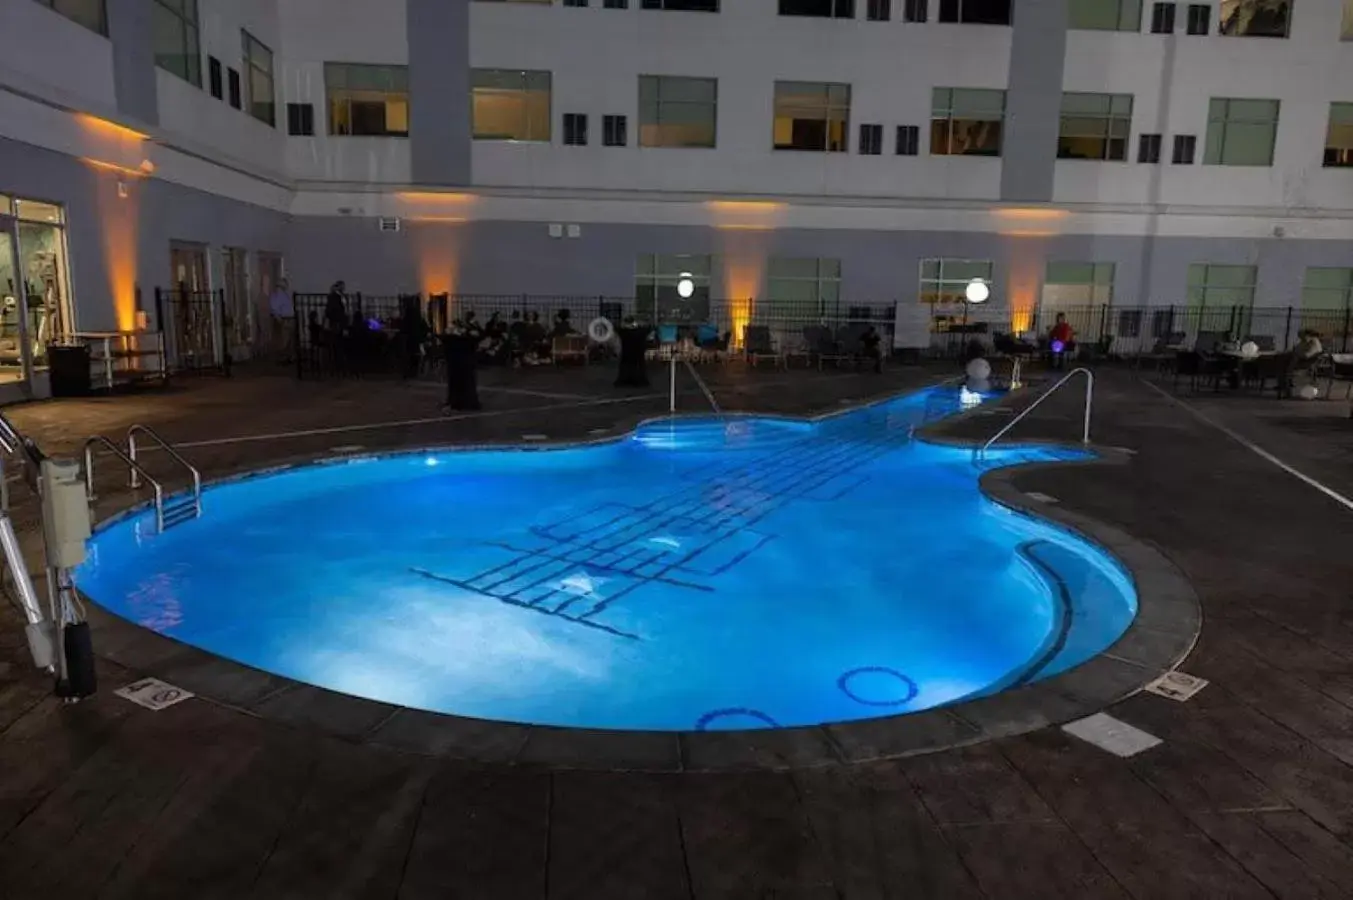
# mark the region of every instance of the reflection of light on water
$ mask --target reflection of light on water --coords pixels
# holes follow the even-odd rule
[[[658,546],[674,550],[678,550],[682,548],[682,543],[677,537],[669,535],[662,535],[650,538],[648,542]]]
[[[593,577],[584,572],[579,572],[561,580],[556,585],[557,589],[576,596],[593,596],[599,588],[610,579]]]
[[[982,404],[982,398],[981,394],[971,391],[965,386],[961,386],[959,398],[961,407],[966,409]]]
[[[182,605],[175,591],[174,571],[154,575],[142,580],[136,589],[127,595],[128,608],[137,624],[158,632],[164,632],[183,623],[184,617]],[[174,570],[182,571],[181,565]]]

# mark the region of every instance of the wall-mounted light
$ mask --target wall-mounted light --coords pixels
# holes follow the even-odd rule
[[[986,281],[980,278],[974,278],[965,286],[964,295],[968,303],[979,304],[988,300],[990,296],[990,289]]]
[[[683,299],[689,299],[695,293],[695,285],[693,279],[692,274],[688,272],[684,272],[680,274],[676,287],[678,295]]]

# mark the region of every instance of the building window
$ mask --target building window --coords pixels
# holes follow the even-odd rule
[[[1130,132],[1133,100],[1132,95],[1119,95],[1066,92],[1062,96],[1057,155],[1062,159],[1075,159],[1125,161],[1128,137]]]
[[[871,21],[887,21],[891,19],[891,0],[868,0],[867,5],[867,19]]]
[[[1210,5],[1204,4],[1191,4],[1187,6],[1186,32],[1190,35],[1207,35],[1210,30]]]
[[[231,67],[227,67],[227,92],[229,105],[236,109],[242,109],[241,77],[239,71]]]
[[[1069,0],[1069,27],[1073,29],[1122,31],[1135,32],[1140,31],[1142,0]]]
[[[1343,4],[1340,35],[1341,40],[1353,40],[1353,0],[1343,0]]]
[[[603,145],[617,147],[627,146],[627,117],[623,115],[604,115],[603,120]]]
[[[603,8],[610,9],[628,9],[628,0],[604,0]]]
[[[1219,34],[1226,36],[1259,36],[1284,38],[1289,36],[1292,0],[1221,0],[1219,18]]]
[[[928,9],[928,0],[904,0],[904,22],[923,23],[927,21]]]
[[[1005,95],[1005,90],[945,88],[934,88],[932,95],[932,112],[930,152],[935,155],[965,155],[1000,156],[1001,148]]]
[[[768,261],[767,276],[767,299],[778,313],[786,313],[791,317],[813,318],[826,314],[835,314],[840,301],[841,275],[841,260],[809,258],[772,258]]]
[[[1010,25],[1012,0],[939,0],[939,10],[938,21],[947,23]]]
[[[50,8],[69,19],[101,35],[107,35],[107,19],[105,5],[105,0],[37,0],[41,4]]]
[[[1139,147],[1137,163],[1159,163],[1160,159],[1162,143],[1162,134],[1141,134],[1139,138]]]
[[[583,146],[588,143],[587,133],[588,129],[587,114],[565,113],[563,117],[563,141],[564,145]]]
[[[1353,167],[1353,103],[1331,103],[1323,161],[1325,167]]]
[[[551,138],[551,111],[552,77],[549,71],[491,69],[474,69],[472,73],[473,139],[530,142],[548,142]]]
[[[678,11],[719,12],[719,0],[642,0],[641,9],[648,9]]]
[[[776,81],[775,85],[773,139],[775,149],[843,152],[847,151],[851,86],[844,84]]]
[[[583,8],[588,7],[588,0],[563,0],[563,6],[568,7],[579,7]]]
[[[1190,165],[1194,162],[1196,143],[1196,135],[1175,135],[1173,143],[1172,164]]]
[[[928,304],[960,304],[965,302],[965,292],[968,285],[975,277],[991,283],[993,279],[993,263],[989,260],[980,260],[949,258],[921,259],[918,301]]]
[[[1173,34],[1175,29],[1176,3],[1155,3],[1152,10],[1151,32],[1155,34]]]
[[[1050,262],[1047,265],[1041,296],[1041,309],[1044,313],[1042,321],[1052,321],[1057,311],[1068,311],[1074,309],[1091,309],[1108,305],[1112,303],[1115,271],[1115,264],[1110,262]]]
[[[854,0],[779,0],[778,11],[780,16],[800,16],[846,18],[854,18]]]
[[[156,65],[199,87],[201,86],[201,66],[197,0],[152,0],[151,6],[153,51]]]
[[[1301,328],[1315,330],[1326,336],[1342,330],[1346,326],[1350,312],[1353,308],[1353,269],[1344,268],[1311,267],[1306,269],[1301,294]]]
[[[919,151],[919,127],[912,125],[897,126],[895,151],[896,155],[907,156],[917,156]]]
[[[1224,309],[1237,308],[1248,311],[1253,305],[1256,278],[1256,267],[1244,265],[1216,265],[1196,263],[1189,265],[1187,279],[1187,304],[1190,310]],[[1248,331],[1248,321],[1235,322],[1233,317],[1232,322],[1241,335]]]
[[[1140,338],[1143,318],[1143,310],[1139,309],[1120,310],[1117,322],[1117,336],[1123,338]]]
[[[271,127],[276,127],[276,109],[273,64],[273,55],[270,49],[244,30],[242,33],[244,66],[247,73],[248,109],[250,115]]]
[[[328,134],[341,136],[407,137],[409,124],[409,98],[407,66],[398,65],[380,65],[325,63],[325,84],[328,113]]]
[[[1278,100],[1252,99],[1212,98],[1209,105],[1208,125],[1203,163],[1209,165],[1248,166],[1267,166],[1272,165],[1280,105]]]
[[[221,62],[216,57],[208,56],[208,76],[209,88],[211,96],[217,99],[222,99],[224,91],[223,78],[223,71]]]
[[[287,103],[288,133],[293,136],[314,136],[314,106],[309,103]]]
[[[707,317],[710,294],[710,286],[713,261],[709,255],[660,255],[646,254],[638,257],[635,280],[636,312],[654,322],[675,321],[682,319],[682,313],[698,313],[702,307]],[[678,291],[678,283],[687,278],[694,284],[694,291],[690,298],[682,298]]]
[[[644,147],[715,147],[717,136],[717,79],[642,75],[639,79],[639,146]]]
[[[882,124],[860,124],[859,153],[863,155],[880,155],[882,151]]]

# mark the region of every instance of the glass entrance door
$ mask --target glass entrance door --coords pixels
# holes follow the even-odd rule
[[[251,358],[256,330],[255,314],[249,291],[248,254],[246,249],[226,247],[222,250],[224,299],[232,357],[236,360],[247,360]]]
[[[18,232],[16,219],[0,214],[0,399],[11,392],[16,385],[26,395],[30,386],[33,349],[29,333],[29,318],[25,313],[29,305],[18,249]]]

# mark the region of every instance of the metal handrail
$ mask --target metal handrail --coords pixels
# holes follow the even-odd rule
[[[1054,393],[1077,375],[1082,374],[1086,375],[1086,389],[1083,420],[1082,443],[1089,444],[1094,378],[1094,374],[1090,369],[1082,367],[1071,371],[1060,379],[982,445],[976,452],[977,458],[982,458],[990,447]]]
[[[144,424],[133,424],[127,431],[128,450],[131,460],[136,461],[137,455],[136,433],[143,433],[169,454],[171,458],[187,469],[192,478],[194,507],[195,515],[201,516],[201,478],[199,470],[186,460],[179,452],[154,430]],[[139,488],[138,469],[132,468],[130,484],[132,488]]]
[[[101,446],[110,451],[137,473],[153,488],[156,517],[157,532],[164,532],[164,510],[163,505],[164,493],[161,484],[116,444],[103,435],[95,435],[87,440],[84,445],[84,454],[87,500],[95,501],[93,460],[95,446]]]
[[[683,357],[682,361],[688,371],[704,395],[707,401],[716,415],[722,415],[721,409],[712,392],[704,380],[695,369],[688,358]]]

